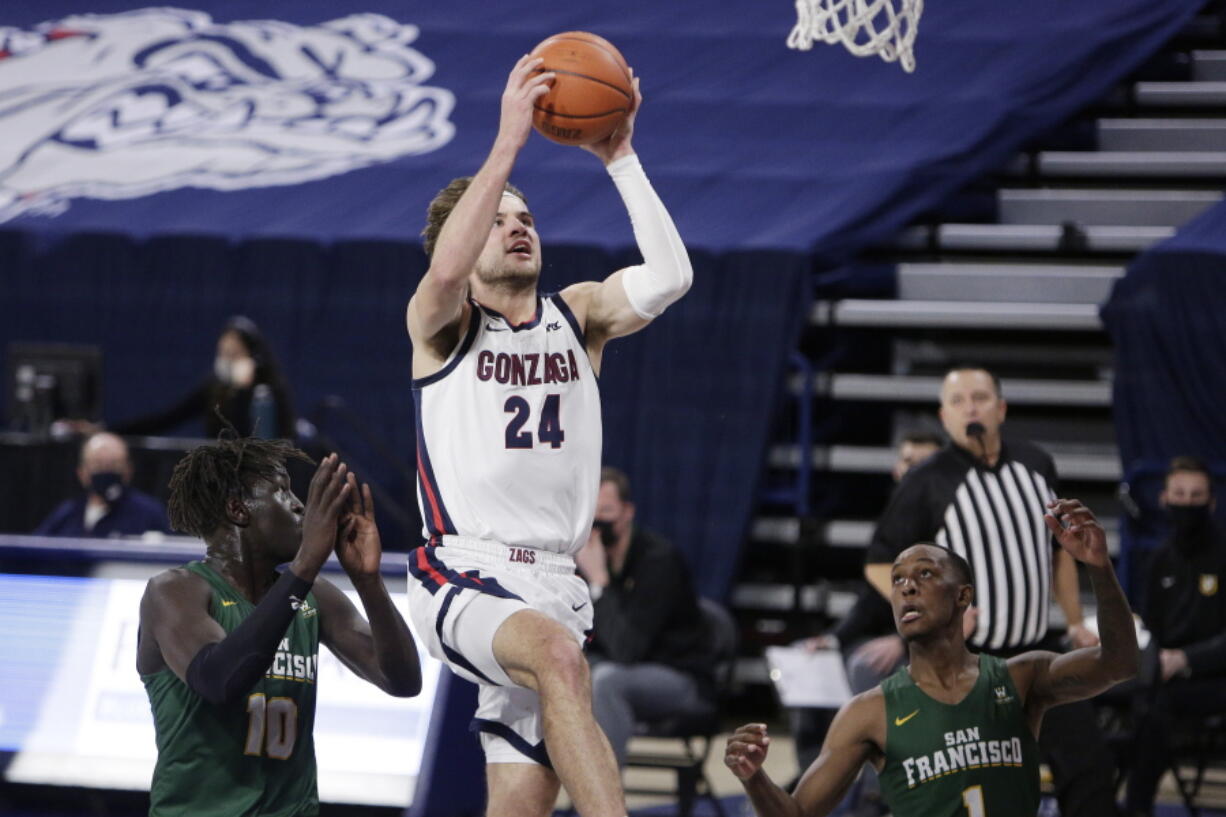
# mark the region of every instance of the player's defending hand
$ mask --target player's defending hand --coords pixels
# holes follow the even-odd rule
[[[532,73],[543,63],[543,58],[526,55],[519,59],[509,75],[501,100],[501,114],[498,141],[506,141],[516,150],[521,149],[529,137],[532,127],[534,104],[548,92],[550,84],[556,76],[553,72]]]
[[[292,572],[300,578],[312,582],[334,548],[338,516],[351,489],[346,479],[347,468],[336,454],[331,454],[321,461],[310,484],[302,526],[302,535],[298,553],[291,565]]]
[[[341,519],[336,542],[336,553],[341,564],[353,580],[378,575],[381,561],[381,539],[375,520],[373,499],[369,484],[363,484],[359,493],[356,479],[352,473],[348,475],[349,504]]]
[[[642,97],[639,80],[630,68],[635,97],[632,108],[622,123],[604,140],[595,143],[579,146],[597,156],[606,166],[617,159],[621,158],[634,152],[631,142],[636,117],[642,102]]]
[[[1057,499],[1048,503],[1048,513],[1043,517],[1046,525],[1061,546],[1077,560],[1093,567],[1103,567],[1110,564],[1105,533],[1092,512],[1078,500]]]
[[[727,741],[724,763],[739,780],[747,781],[760,770],[766,758],[770,741],[765,723],[742,725]]]

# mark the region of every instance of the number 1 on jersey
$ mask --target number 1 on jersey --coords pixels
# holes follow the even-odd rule
[[[522,396],[510,396],[504,404],[504,412],[514,415],[508,423],[505,433],[505,445],[507,449],[532,449],[534,445],[532,432],[523,430],[530,418],[531,407]],[[559,449],[565,439],[565,433],[560,424],[560,394],[548,394],[542,406],[536,437],[540,443],[548,443],[552,449]]]
[[[963,795],[964,804],[968,812],[969,817],[986,817],[986,810],[982,785],[975,785],[964,790]]]

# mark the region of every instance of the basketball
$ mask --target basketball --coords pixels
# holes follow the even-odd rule
[[[533,49],[531,56],[545,60],[537,70],[555,72],[556,76],[549,92],[537,101],[533,118],[534,127],[544,136],[558,143],[569,145],[590,144],[604,139],[620,125],[634,106],[634,92],[629,67],[616,47],[601,37],[590,33],[577,31],[557,34],[546,39]]]

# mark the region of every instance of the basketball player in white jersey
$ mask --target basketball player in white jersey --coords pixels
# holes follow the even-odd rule
[[[550,814],[561,783],[583,817],[625,814],[624,798],[614,757],[591,712],[589,675],[581,650],[592,621],[590,597],[572,559],[590,535],[598,486],[602,439],[597,376],[605,343],[641,329],[688,290],[693,275],[688,256],[671,219],[647,179],[630,144],[635,113],[607,140],[584,147],[602,161],[626,205],[644,264],[613,272],[605,281],[577,283],[552,296],[537,293],[542,251],[526,198],[508,182],[515,159],[530,134],[534,102],[545,94],[553,73],[532,74],[542,60],[524,56],[511,71],[502,99],[499,131],[488,158],[474,177],[454,181],[432,201],[423,238],[432,263],[408,305],[407,322],[414,349],[413,382],[417,405],[419,496],[429,544],[410,553],[410,608],[417,630],[433,655],[481,686],[476,720],[487,762],[488,814],[539,817]],[[635,112],[642,99],[635,79]]]

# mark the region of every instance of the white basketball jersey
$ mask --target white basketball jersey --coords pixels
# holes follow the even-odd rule
[[[598,491],[602,444],[601,410],[595,373],[588,358],[582,330],[560,295],[539,295],[536,316],[526,324],[512,325],[500,314],[473,302],[466,335],[441,369],[433,375],[412,381],[417,408],[418,492],[426,537],[463,536],[572,555],[588,540]]]

